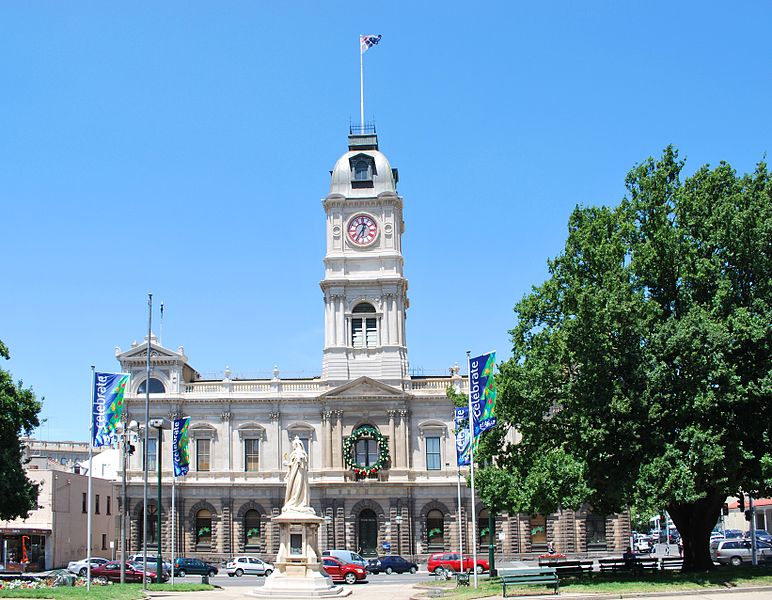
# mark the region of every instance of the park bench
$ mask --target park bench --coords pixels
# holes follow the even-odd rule
[[[681,569],[683,565],[683,557],[664,557],[660,559],[661,563],[661,570],[668,570]]]
[[[592,573],[593,569],[593,560],[551,560],[547,558],[539,558],[539,567],[544,566],[554,568],[559,577],[566,576],[581,576],[587,573]]]
[[[631,559],[620,558],[600,559],[599,562],[600,572],[620,572],[641,573],[645,571],[655,571],[659,569],[659,561],[655,558],[637,558]]]
[[[506,597],[506,591],[508,586],[521,585],[544,585],[554,588],[555,594],[559,594],[559,579],[557,573],[553,567],[540,567],[538,568],[515,569],[499,570],[500,577],[503,588],[502,596]]]

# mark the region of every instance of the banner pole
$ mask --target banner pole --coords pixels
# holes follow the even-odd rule
[[[88,470],[87,499],[87,591],[90,591],[91,575],[91,553],[92,521],[92,470],[93,449],[94,427],[94,416],[93,412],[94,408],[95,378],[95,366],[91,365],[92,378],[91,383],[91,400],[89,413],[90,415],[90,425],[89,430],[90,434],[89,445]]]
[[[150,376],[151,335],[152,319],[152,293],[148,293],[148,327],[145,393],[145,418],[144,443],[143,454],[144,458],[143,469],[143,539],[142,547],[143,555],[143,590],[147,591],[147,549],[148,515],[147,507],[148,495],[148,462],[149,454],[148,450],[149,440],[149,398]],[[157,510],[160,512],[160,505]]]
[[[469,411],[470,449],[470,469],[471,489],[472,531],[472,536],[470,542],[473,555],[473,563],[472,567],[474,575],[474,587],[478,589],[477,560],[477,546],[476,541],[477,537],[476,528],[475,486],[474,479],[474,448],[475,444],[474,417],[472,402],[471,360],[470,351],[467,351],[468,368],[469,378],[469,397],[468,395]]]
[[[457,483],[458,505],[458,518],[459,540],[461,563],[461,572],[464,572],[463,525],[462,511],[461,492],[461,467],[457,464]]]
[[[364,134],[364,106],[363,83],[363,60],[362,41],[362,37],[360,34],[360,120],[361,128],[360,133]]]
[[[173,478],[172,482],[171,503],[171,562],[172,568],[171,579],[172,585],[174,585],[175,579],[175,541],[176,543],[175,534],[175,521],[176,517],[175,512],[175,500],[176,480],[176,476],[174,472],[174,466],[173,464],[172,469]]]

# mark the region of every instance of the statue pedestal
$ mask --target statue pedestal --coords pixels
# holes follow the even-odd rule
[[[338,598],[350,595],[351,591],[335,585],[322,569],[321,556],[318,543],[320,524],[324,522],[323,518],[316,516],[312,508],[309,512],[295,511],[284,512],[271,520],[278,525],[280,533],[280,546],[275,563],[276,570],[267,578],[263,587],[257,588],[252,592],[254,596],[261,598],[303,599],[308,598]]]

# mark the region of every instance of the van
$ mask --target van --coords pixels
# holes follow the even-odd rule
[[[322,555],[336,558],[345,563],[352,563],[357,564],[363,567],[367,567],[367,561],[362,556],[355,552],[347,550],[338,550],[334,549],[332,550],[327,550],[323,551]]]

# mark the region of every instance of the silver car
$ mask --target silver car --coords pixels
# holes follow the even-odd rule
[[[84,577],[87,575],[87,559],[85,558],[78,561],[71,561],[68,563],[67,570],[72,573]],[[108,559],[96,557],[91,557],[91,564],[92,568],[102,565],[110,561]]]
[[[264,561],[259,558],[251,556],[238,556],[230,559],[226,565],[226,572],[229,577],[246,575],[269,576],[274,570],[274,565]]]
[[[752,558],[752,553],[751,542],[748,540],[734,538],[732,539],[717,539],[710,542],[710,551],[712,559],[716,562],[723,564],[730,564],[734,566],[739,566],[745,562],[751,562]],[[772,546],[760,541],[757,545],[757,558],[759,562],[772,560]]]

